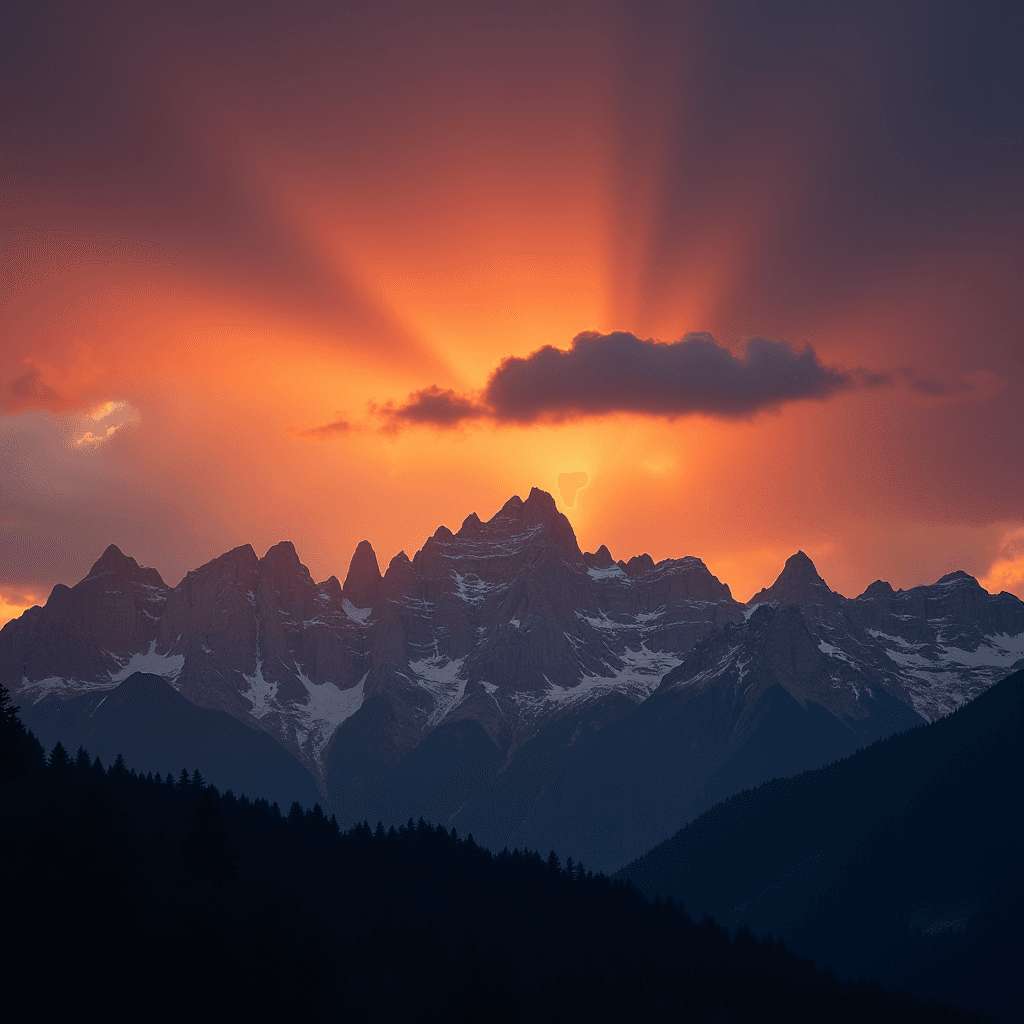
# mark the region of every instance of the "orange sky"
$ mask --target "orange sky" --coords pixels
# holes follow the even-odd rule
[[[487,518],[511,495],[539,486],[556,494],[586,550],[606,542],[615,557],[697,555],[744,600],[775,577],[789,553],[803,547],[832,587],[852,597],[878,577],[907,588],[959,567],[1024,598],[1022,199],[1017,54],[999,48],[1007,26],[960,8],[933,15],[838,7],[826,14],[740,5],[641,20],[626,7],[503,10],[473,7],[266,8],[251,17],[232,6],[132,10],[91,4],[56,19],[9,5],[0,160],[0,622],[82,574],[111,541],[170,581],[233,545],[292,539],[315,577],[343,576],[358,540],[369,538],[382,564],[474,511]],[[671,342],[704,330],[737,357],[751,336],[811,348],[826,368],[887,376],[887,383],[769,405],[745,418],[620,412],[511,426],[486,416],[451,429],[411,425],[390,433],[379,409],[430,386],[478,396],[503,359],[570,345],[582,330]],[[556,480],[571,471],[589,476],[573,507],[565,507]]]

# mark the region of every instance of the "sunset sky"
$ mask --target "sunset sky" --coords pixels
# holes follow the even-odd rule
[[[371,540],[383,568],[401,548],[411,555],[441,523],[455,530],[471,511],[487,519],[514,493],[553,492],[585,550],[607,544],[615,558],[698,555],[741,601],[772,582],[789,554],[802,547],[834,590],[853,597],[878,577],[906,589],[962,567],[991,590],[1024,594],[1024,4],[817,3],[583,4],[0,4],[0,623],[44,599],[55,582],[76,583],[110,542],[176,584],[186,572],[233,546],[292,540],[316,579],[344,575],[357,542]],[[586,474],[582,489],[558,488],[561,475]]]

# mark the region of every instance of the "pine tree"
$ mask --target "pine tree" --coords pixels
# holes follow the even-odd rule
[[[58,741],[51,752],[49,760],[49,767],[52,775],[57,778],[64,778],[68,773],[71,766],[71,760],[67,752],[62,743]]]
[[[0,727],[5,728],[12,727],[15,722],[20,722],[17,715],[21,707],[13,705],[13,698],[8,688],[0,684]]]
[[[8,689],[0,683],[0,775],[20,776],[25,774],[27,763],[27,747],[25,730],[17,714],[20,708],[14,705],[12,697]]]

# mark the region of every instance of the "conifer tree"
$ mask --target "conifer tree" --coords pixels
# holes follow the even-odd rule
[[[65,777],[69,770],[71,765],[71,760],[67,752],[62,743],[58,740],[50,755],[49,762],[49,766],[51,773],[54,777]]]
[[[21,707],[13,705],[13,699],[11,694],[7,687],[0,684],[0,727],[7,728],[20,721],[17,716]]]
[[[20,708],[14,705],[12,697],[8,689],[0,683],[0,774],[15,776],[23,775],[26,768],[27,755],[25,730],[17,714]]]

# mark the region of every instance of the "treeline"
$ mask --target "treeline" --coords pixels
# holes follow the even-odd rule
[[[771,940],[744,931],[733,937],[709,918],[694,922],[678,903],[649,901],[630,885],[532,851],[490,852],[451,831],[419,821],[385,831],[364,823],[345,831],[316,807],[311,812],[218,792],[195,772],[141,777],[119,759],[108,768],[82,750],[71,756],[58,744],[48,756],[22,726],[4,693],[0,740],[0,873],[5,911],[2,952],[10,1005],[26,997],[47,1015],[93,1009],[155,1016],[257,1013],[303,1019],[361,1021],[835,1021],[963,1021],[981,1018],[888,992],[864,981],[842,981]]]

